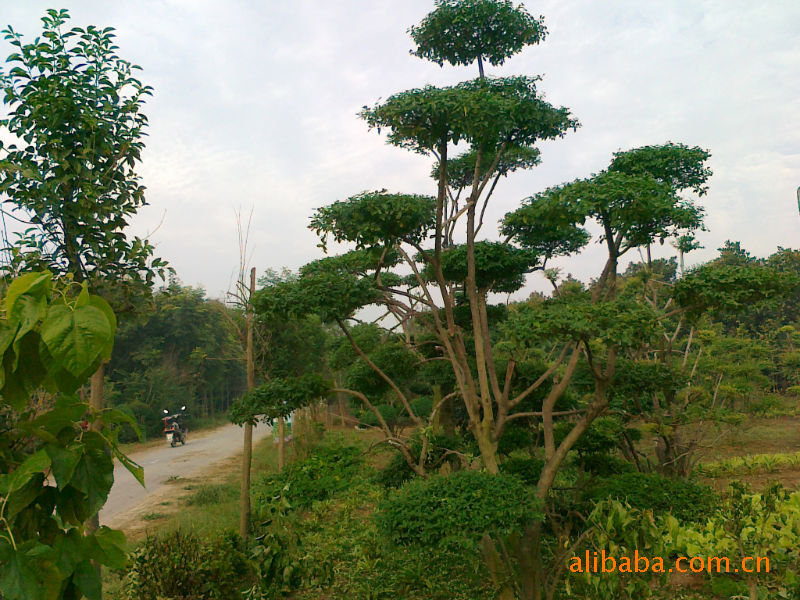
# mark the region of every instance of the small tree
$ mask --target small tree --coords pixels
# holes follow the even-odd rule
[[[0,320],[2,364],[0,383],[0,566],[0,595],[6,600],[42,600],[87,598],[101,600],[101,581],[93,563],[121,569],[126,562],[125,534],[104,527],[88,532],[84,524],[99,512],[105,503],[113,482],[113,455],[143,484],[143,470],[120,452],[116,442],[117,424],[134,421],[117,410],[105,410],[101,415],[90,413],[88,418],[101,417],[107,425],[103,432],[82,429],[79,422],[87,416],[87,406],[74,394],[112,350],[116,321],[113,311],[103,299],[89,293],[85,284],[72,291],[54,283],[51,272],[32,272],[12,280],[5,294]],[[30,398],[41,386],[57,398],[52,405],[31,407]]]
[[[112,28],[80,27],[64,30],[70,16],[66,10],[48,10],[43,21],[44,33],[32,43],[24,43],[21,35],[10,27],[2,32],[16,50],[8,58],[10,68],[0,74],[0,84],[9,113],[0,123],[0,130],[8,134],[12,141],[0,147],[0,194],[20,222],[29,225],[11,249],[13,259],[5,268],[15,270],[45,266],[58,275],[68,275],[78,282],[88,281],[92,289],[104,293],[120,309],[130,308],[138,284],[151,285],[155,276],[165,274],[166,263],[153,256],[153,248],[147,241],[137,237],[129,239],[123,232],[130,218],[145,204],[144,189],[135,170],[144,145],[142,139],[148,119],[140,111],[152,88],[142,84],[134,75],[138,67],[118,57]]]

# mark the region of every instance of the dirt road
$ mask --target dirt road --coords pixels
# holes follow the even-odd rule
[[[204,469],[217,462],[241,452],[243,441],[243,429],[235,425],[227,425],[217,429],[194,434],[190,433],[186,445],[172,448],[166,444],[131,453],[130,457],[144,468],[146,488],[142,487],[130,473],[120,464],[116,464],[114,474],[114,483],[107,502],[100,514],[100,522],[111,526],[162,489],[170,478],[176,477],[187,478],[199,475]],[[271,432],[271,427],[261,424],[254,429],[253,436],[254,443]]]

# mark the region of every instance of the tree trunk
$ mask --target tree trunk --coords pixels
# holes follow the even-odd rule
[[[281,473],[285,467],[286,459],[285,436],[285,421],[283,417],[279,417],[277,420],[278,448],[278,469]]]
[[[101,364],[92,376],[90,382],[90,399],[89,404],[92,412],[100,412],[104,407],[104,383],[105,365]],[[87,533],[95,533],[99,527],[99,513],[91,517],[86,523],[86,529]],[[91,424],[91,429],[95,431],[100,431],[103,427],[102,419],[96,418]]]
[[[240,499],[240,516],[239,531],[240,535],[244,540],[248,537],[250,529],[251,506],[250,499],[250,488],[252,453],[252,434],[253,426],[250,422],[244,425],[244,434]],[[254,320],[252,304],[252,300],[255,290],[256,270],[254,266],[250,273],[250,291],[247,310],[246,366],[247,370],[247,387],[248,391],[255,387],[255,374],[253,346],[253,324]]]

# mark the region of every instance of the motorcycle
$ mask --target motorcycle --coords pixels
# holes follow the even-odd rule
[[[184,422],[186,406],[181,407],[180,413],[170,414],[166,408],[163,411],[165,415],[162,419],[164,423],[164,432],[166,435],[166,441],[174,448],[178,443],[185,445],[188,433],[188,429]]]

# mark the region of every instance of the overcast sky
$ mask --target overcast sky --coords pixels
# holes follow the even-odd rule
[[[447,85],[476,76],[475,69],[440,67],[409,55],[412,44],[406,30],[433,8],[432,0],[115,0],[65,0],[59,4],[37,0],[0,0],[0,21],[33,38],[46,8],[69,8],[74,25],[115,26],[122,57],[142,66],[141,79],[156,90],[145,109],[151,123],[141,170],[149,203],[132,225],[136,234],[151,232],[159,254],[169,260],[184,283],[203,286],[211,296],[220,296],[229,286],[239,261],[235,209],[254,210],[251,232],[252,264],[259,269],[297,267],[322,255],[314,235],[306,228],[313,209],[368,189],[434,194],[429,160],[392,147],[355,116],[360,108],[399,91],[428,84]],[[524,198],[553,185],[604,169],[614,151],[671,140],[710,149],[713,172],[709,194],[702,199],[710,231],[699,236],[705,248],[689,256],[689,263],[709,259],[726,239],[740,240],[754,254],[767,255],[779,246],[800,248],[800,221],[795,193],[800,183],[800,3],[796,0],[603,0],[548,0],[524,3],[531,13],[544,15],[549,34],[543,44],[528,48],[488,75],[544,75],[541,86],[551,104],[568,106],[583,126],[563,139],[542,145],[542,166],[503,181],[489,219],[495,222]],[[580,257],[561,262],[564,270],[584,280],[597,274],[603,251],[594,244]],[[544,289],[541,276],[533,275],[526,290]],[[2,55],[12,51],[3,41]]]

